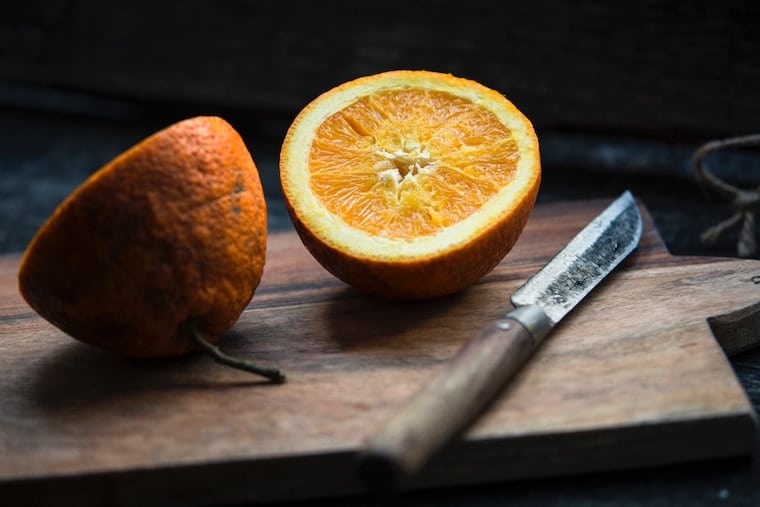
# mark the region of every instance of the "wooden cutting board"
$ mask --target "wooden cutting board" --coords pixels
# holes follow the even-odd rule
[[[270,500],[350,494],[361,491],[353,473],[356,453],[365,438],[384,421],[484,323],[509,308],[508,295],[552,256],[609,202],[558,203],[537,208],[513,252],[482,282],[454,296],[424,303],[395,303],[364,297],[319,268],[292,232],[271,235],[264,279],[252,303],[221,343],[227,352],[284,368],[290,380],[282,386],[269,385],[245,373],[225,368],[200,355],[170,360],[130,361],[76,342],[37,316],[17,294],[16,275],[19,256],[0,257],[0,497],[5,505],[46,504],[99,505],[117,500],[124,505],[198,504]],[[760,300],[760,261],[670,256],[644,209],[643,241],[633,255],[561,324],[491,408],[462,439],[441,454],[411,487],[427,487],[644,466],[751,453],[756,435],[756,417],[706,319],[751,306]],[[728,319],[728,334],[758,333]]]

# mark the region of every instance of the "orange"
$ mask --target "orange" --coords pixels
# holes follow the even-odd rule
[[[266,249],[266,206],[257,168],[241,137],[225,120],[215,117],[198,117],[176,123],[138,143],[96,172],[66,199],[45,222],[27,248],[19,269],[19,290],[31,307],[54,325],[80,341],[134,357],[160,357],[181,355],[198,348],[213,349],[221,334],[234,324],[252,297],[263,273]]]
[[[492,270],[512,248],[525,225],[535,203],[541,175],[537,136],[529,120],[503,95],[476,82],[430,71],[393,71],[349,81],[317,97],[298,114],[284,140],[280,161],[281,184],[291,218],[305,246],[328,271],[355,287],[370,294],[393,299],[423,299],[453,293],[473,283]]]

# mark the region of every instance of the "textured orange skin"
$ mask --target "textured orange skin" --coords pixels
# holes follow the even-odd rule
[[[511,216],[506,216],[494,224],[485,232],[464,245],[433,257],[405,262],[393,262],[367,258],[357,258],[331,246],[315,235],[305,226],[288,203],[288,210],[297,232],[306,248],[326,270],[360,291],[386,299],[403,300],[418,300],[434,298],[454,293],[478,281],[495,267],[513,247],[527,222],[537,196],[539,185],[538,179],[530,194],[525,194],[523,202]]]
[[[363,292],[386,299],[403,300],[419,300],[439,297],[457,292],[479,280],[493,269],[513,247],[525,226],[534,207],[540,186],[541,174],[539,170],[511,214],[505,215],[494,221],[487,230],[474,235],[458,247],[438,253],[430,257],[404,261],[354,256],[330,244],[307,227],[289,199],[288,183],[281,177],[286,205],[292,222],[305,247],[325,269],[340,279]],[[321,99],[322,95],[307,106],[294,121],[283,143],[283,148],[291,142],[292,132],[306,109]],[[345,83],[327,92],[323,96],[349,87],[375,77],[369,76]],[[287,171],[288,159],[284,148],[279,162],[281,174]],[[539,147],[535,139],[533,166],[540,167]],[[418,73],[416,71],[392,71],[398,75]]]
[[[151,136],[104,166],[63,202],[33,238],[21,262],[18,281],[21,294],[39,314],[71,336],[83,342],[135,357],[178,356],[194,349],[193,341],[178,329],[187,319],[198,319],[200,332],[212,343],[237,320],[250,301],[263,273],[266,245],[266,206],[258,171],[241,137],[226,121],[215,117],[196,117],[175,124]]]

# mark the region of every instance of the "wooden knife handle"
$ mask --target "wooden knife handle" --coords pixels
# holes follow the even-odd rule
[[[463,430],[488,404],[528,358],[551,326],[536,331],[530,323],[523,324],[510,313],[486,326],[475,339],[466,344],[449,363],[373,436],[368,441],[364,451],[360,456],[359,467],[360,480],[371,490],[392,490],[422,467],[431,455]],[[538,309],[542,318],[548,320],[542,310]]]

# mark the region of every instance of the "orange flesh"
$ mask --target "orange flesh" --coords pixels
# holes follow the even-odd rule
[[[311,190],[331,213],[340,217],[351,226],[373,235],[409,239],[430,234],[463,220],[477,210],[513,178],[519,156],[511,133],[494,114],[466,99],[442,92],[419,90],[395,90],[375,93],[362,98],[325,120],[316,132],[309,156]]]

